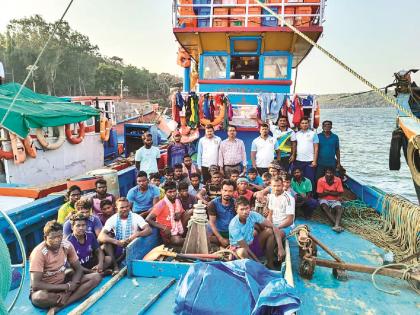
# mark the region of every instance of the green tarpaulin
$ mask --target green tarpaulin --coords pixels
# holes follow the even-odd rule
[[[2,126],[23,138],[27,136],[31,128],[37,128],[59,126],[84,121],[94,116],[99,116],[100,112],[96,109],[89,106],[76,104],[68,102],[61,98],[36,93],[29,89],[24,87],[21,93],[18,97]],[[20,87],[18,83],[11,83],[0,86],[0,122],[4,117]]]

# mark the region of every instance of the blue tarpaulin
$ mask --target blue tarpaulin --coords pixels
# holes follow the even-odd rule
[[[252,260],[238,260],[230,262],[197,263],[192,265],[179,285],[177,291],[174,313],[181,315],[194,315],[219,314],[239,315],[250,314],[254,315],[271,314],[275,315],[284,314],[291,314],[299,309],[301,303],[293,288],[286,283],[280,272],[272,271]]]

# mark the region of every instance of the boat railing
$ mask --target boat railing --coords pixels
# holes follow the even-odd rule
[[[173,28],[186,28],[190,27],[201,28],[205,27],[216,28],[222,27],[226,28],[245,27],[285,27],[284,20],[296,27],[322,26],[324,19],[324,15],[326,0],[314,0],[302,2],[287,2],[287,0],[281,0],[269,1],[266,5],[283,18],[279,21],[258,4],[252,0],[238,0],[228,1],[206,0],[173,0]]]

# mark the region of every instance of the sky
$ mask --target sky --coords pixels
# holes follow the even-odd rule
[[[393,81],[393,73],[403,69],[420,67],[420,20],[417,16],[420,8],[420,0],[328,0],[325,14],[324,33],[318,43],[377,86],[382,87]],[[167,72],[181,76],[183,71],[176,63],[177,44],[172,33],[172,0],[156,0],[152,1],[140,0],[75,0],[65,19],[70,23],[71,27],[88,36],[93,44],[98,45],[102,54],[108,56],[118,56],[124,59],[125,63],[145,68],[153,72]],[[297,92],[321,94],[365,91],[369,89],[314,48],[298,69]],[[19,0],[9,1],[3,0],[0,18],[0,32],[3,32],[11,19],[39,14],[50,22],[58,20],[70,0]],[[413,77],[420,83],[420,72]]]

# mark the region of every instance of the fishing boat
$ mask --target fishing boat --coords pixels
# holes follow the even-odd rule
[[[291,74],[314,46],[298,34],[296,30],[316,42],[322,34],[323,28],[325,1],[266,1],[264,9],[255,1],[177,1],[173,3],[173,33],[182,47],[177,62],[185,68],[183,97],[189,97],[194,89],[202,107],[206,96],[218,101],[214,119],[206,118],[200,110],[199,123],[185,119],[185,113],[180,113],[179,122],[187,137],[192,130],[201,131],[200,125],[210,122],[218,129],[217,134],[226,137],[222,127],[228,104],[232,107],[233,114],[229,123],[236,125],[249,153],[251,140],[256,137],[260,118],[257,109],[263,95],[281,94],[291,109],[301,108],[304,114],[310,116],[312,128],[316,128],[319,121],[319,107],[314,96],[296,95],[291,91]],[[286,260],[275,275],[279,278],[285,278],[293,298],[290,310],[302,314],[415,314],[418,310],[418,296],[414,289],[418,289],[418,238],[420,219],[418,206],[366,184],[348,175],[346,183],[347,189],[356,195],[344,205],[346,209],[343,224],[348,230],[338,235],[322,220],[297,219],[293,236],[286,241]],[[132,242],[127,249],[126,268],[112,278],[106,277],[99,286],[84,299],[65,308],[62,313],[75,314],[118,313],[125,314],[169,314],[173,312],[186,278],[194,280],[194,270],[203,264],[211,268],[215,263],[202,262],[193,264],[177,261],[150,261],[143,259],[161,244],[157,229],[149,237]],[[5,299],[5,305],[11,309],[11,314],[38,314],[43,312],[32,305],[28,297],[30,287],[25,252],[29,253],[42,239],[42,227],[49,220],[56,218],[58,208],[63,204],[63,193],[44,196],[21,206],[10,209],[0,217],[0,231],[8,246],[12,262],[15,266],[13,288]],[[248,297],[251,304],[258,304],[249,290],[230,286],[228,280],[216,277],[216,289],[200,292],[201,307],[217,307],[217,302],[230,303],[239,301],[237,294]],[[119,194],[123,196],[135,185],[135,167],[129,166],[118,171]],[[404,250],[403,257],[398,257],[399,266],[384,267],[390,244],[383,244],[393,238],[393,245]],[[192,305],[185,305],[184,314],[192,314]],[[266,108],[265,114],[274,120],[274,113]],[[217,300],[205,294],[216,291]],[[287,111],[293,124],[294,110]],[[11,274],[11,269],[7,266],[3,274]],[[4,248],[0,253],[0,258],[5,257]],[[382,225],[375,230],[374,223]],[[390,289],[400,291],[389,294]],[[196,312],[200,313],[198,302]]]

